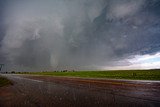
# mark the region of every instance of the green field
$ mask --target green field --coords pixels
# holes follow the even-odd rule
[[[26,72],[26,74],[42,75],[57,76],[62,76],[73,77],[77,77],[94,78],[104,78],[121,79],[126,79],[143,80],[160,80],[160,70],[118,70],[116,71],[77,71],[73,72],[67,71],[69,72]],[[23,72],[22,74],[24,74]]]
[[[0,87],[5,86],[11,84],[12,84],[12,82],[5,78],[0,76]]]

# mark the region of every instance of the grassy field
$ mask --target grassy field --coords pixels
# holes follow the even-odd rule
[[[12,82],[5,78],[0,76],[0,87],[7,85],[12,84]]]
[[[117,71],[82,71],[68,72],[70,71],[66,72],[30,72],[26,74],[42,75],[57,76],[62,76],[77,77],[93,78],[105,78],[120,79],[127,79],[142,80],[160,80],[160,70],[121,70]]]

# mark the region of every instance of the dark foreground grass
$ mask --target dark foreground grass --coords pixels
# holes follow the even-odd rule
[[[126,79],[141,80],[160,80],[160,70],[119,70],[115,71],[82,71],[68,72],[70,71],[66,72],[30,72],[26,74],[42,75],[57,76],[61,76],[76,77],[94,78],[105,78],[120,79]]]
[[[0,76],[0,87],[12,84],[12,82],[6,78]]]

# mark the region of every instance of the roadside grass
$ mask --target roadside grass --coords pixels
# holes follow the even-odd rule
[[[53,76],[59,76],[76,77],[93,78],[101,78],[118,79],[124,79],[141,80],[160,80],[160,70],[117,70],[115,71],[79,71],[71,72],[73,71],[63,72],[53,72],[55,71],[51,72],[52,71],[48,72],[26,72],[25,74],[42,75]],[[20,74],[24,74],[24,73],[21,72]]]
[[[11,81],[4,77],[1,77],[0,75],[0,87],[8,85],[11,85],[13,83]]]

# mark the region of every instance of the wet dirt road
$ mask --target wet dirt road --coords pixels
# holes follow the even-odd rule
[[[94,79],[74,78],[60,77],[42,76],[16,75],[6,74],[8,75],[3,75],[14,82],[14,85],[10,86],[2,87],[0,89],[0,107],[159,107],[160,105],[160,81],[132,81],[120,80],[98,79]]]

